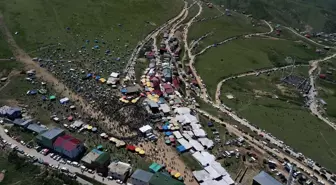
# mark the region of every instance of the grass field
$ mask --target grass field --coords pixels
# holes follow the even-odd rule
[[[211,97],[213,97],[218,82],[225,77],[232,75],[264,68],[286,65],[285,58],[289,56],[296,59],[296,63],[304,63],[319,56],[315,53],[313,49],[308,49],[301,44],[290,41],[282,40],[256,39],[247,39],[245,40],[236,40],[222,46],[212,48],[198,57],[195,65],[198,72],[201,76],[206,85]]]
[[[331,0],[323,0],[319,1],[311,0],[287,0],[285,1],[279,0],[218,0],[212,0],[218,4],[222,4],[226,7],[224,8],[235,9],[242,12],[244,11],[248,14],[252,14],[256,18],[261,19],[265,19],[274,22],[302,29],[305,29],[311,27],[316,31],[334,32],[336,26],[335,1]]]
[[[82,1],[77,0],[73,1],[62,1],[50,0],[46,1],[38,0],[33,0],[29,2],[22,0],[5,0],[0,2],[0,10],[4,16],[6,24],[13,33],[18,31],[18,35],[14,35],[17,43],[27,51],[33,51],[43,46],[51,46],[56,45],[68,53],[62,57],[80,57],[78,52],[82,47],[91,51],[91,47],[97,45],[101,48],[92,52],[97,56],[102,56],[108,48],[111,50],[111,58],[121,57],[122,61],[126,60],[125,53],[130,53],[138,42],[148,33],[166,21],[179,13],[183,6],[183,1],[179,0],[166,1],[154,0],[119,0],[109,1],[105,0],[101,1],[94,0]],[[93,41],[97,39],[97,44]],[[86,40],[91,41],[86,44]]]
[[[3,35],[0,32],[0,59],[7,59],[11,57],[12,57],[12,53],[10,49],[8,47],[7,43],[4,39]]]
[[[203,35],[207,33],[212,32],[213,34],[207,37],[201,41],[198,47],[198,50],[201,50],[207,46],[212,44],[217,43],[233,36],[237,36],[250,33],[260,32],[264,32],[270,29],[261,23],[259,26],[257,21],[253,21],[245,16],[241,14],[236,13],[232,13],[232,16],[228,16],[224,15],[215,19],[199,22],[194,23],[190,28],[188,39],[190,43],[190,41],[195,40],[199,38]],[[215,9],[211,9],[211,11],[215,11],[220,12]],[[209,8],[204,8],[207,9]]]
[[[336,171],[336,145],[334,141],[336,138],[336,133],[329,126],[310,114],[309,110],[303,107],[303,102],[298,92],[276,81],[281,74],[271,74],[270,76],[248,77],[236,79],[227,82],[223,85],[221,100],[240,115],[259,127],[266,130],[296,150],[315,160],[327,168]],[[225,97],[228,92],[236,98],[230,100]],[[274,95],[278,95],[278,99],[272,98]]]

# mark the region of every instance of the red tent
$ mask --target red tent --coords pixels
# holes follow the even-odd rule
[[[326,75],[325,74],[321,74],[320,73],[319,78],[324,79],[326,78]]]
[[[128,145],[127,144],[126,149],[130,151],[135,151],[135,148],[137,148],[133,145]]]

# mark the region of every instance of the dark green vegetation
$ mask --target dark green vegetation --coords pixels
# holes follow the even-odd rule
[[[270,29],[262,23],[257,21],[252,20],[243,15],[237,13],[233,13],[232,16],[226,16],[226,15],[210,20],[198,22],[193,23],[190,29],[188,37],[189,42],[193,40],[196,40],[202,36],[206,34],[211,32],[212,34],[201,41],[199,45],[197,50],[201,50],[207,46],[213,44],[220,42],[230,37],[242,35],[250,33],[264,32]],[[204,11],[214,11],[220,13],[217,9],[213,8],[214,9],[209,9],[208,7],[204,7]],[[207,12],[203,12],[201,15],[205,14]]]
[[[336,2],[333,0],[214,0],[212,1],[223,5],[227,8],[231,9],[235,9],[241,12],[246,12],[246,14],[252,14],[255,18],[259,19],[263,19],[274,22],[290,26],[297,28],[303,29],[311,27],[316,31],[334,32],[336,28]]]
[[[213,48],[198,57],[195,65],[197,70],[201,76],[206,85],[211,97],[214,97],[215,91],[217,84],[221,79],[234,74],[238,74],[259,69],[287,65],[285,58],[289,56],[296,59],[296,63],[306,63],[310,60],[319,57],[319,55],[315,53],[315,48],[307,48],[305,44],[283,40],[259,39],[251,38],[253,39],[237,40],[233,41],[221,46]]]
[[[228,81],[222,86],[222,101],[240,115],[259,127],[266,130],[296,150],[317,161],[327,168],[336,171],[335,155],[336,149],[336,145],[334,141],[336,138],[336,132],[329,126],[312,115],[307,109],[303,107],[303,102],[299,93],[291,87],[279,82],[280,72],[278,73],[271,73],[270,76],[262,75],[258,77],[254,76],[236,79]],[[231,100],[227,99],[225,95],[229,93],[235,97]]]
[[[8,58],[12,57],[12,53],[8,47],[7,43],[4,39],[4,37],[0,32],[0,59],[10,59]]]
[[[54,171],[49,171],[40,166],[34,165],[24,159],[19,157],[13,152],[9,153],[2,150],[0,150],[0,170],[6,170],[5,177],[1,185],[14,185],[12,184],[21,185],[37,185],[35,184],[44,185],[59,185],[63,184],[74,185],[78,185],[80,184],[68,177],[61,173]]]
[[[139,41],[152,30],[163,23],[170,18],[178,14],[183,5],[183,1],[179,0],[168,1],[154,0],[129,0],[99,1],[95,0],[85,1],[76,0],[72,1],[64,1],[50,0],[46,1],[38,0],[27,1],[21,0],[4,0],[0,2],[0,7],[6,23],[12,33],[19,32],[14,37],[17,43],[28,52],[44,47],[40,54],[50,48],[63,50],[66,54],[62,54],[64,58],[73,59],[81,56],[78,51],[82,48],[91,51],[91,47],[98,45],[100,49],[92,50],[91,54],[97,56],[101,56],[107,49],[111,50],[111,58],[121,57],[121,61],[125,61],[127,57],[126,55],[130,53]],[[85,42],[89,39],[89,43]],[[97,43],[94,42],[97,38]]]
[[[188,167],[192,170],[202,170],[203,168],[197,160],[193,157],[192,158],[192,154],[189,152],[187,152],[180,155],[181,160],[186,164],[187,168]]]
[[[328,104],[324,106],[326,109],[326,113],[327,117],[328,117],[334,121],[336,121],[336,82],[332,82],[336,80],[336,71],[335,73],[336,68],[335,59],[327,61],[326,61],[320,64],[321,68],[321,74],[323,74],[328,75],[326,79],[317,78],[316,83],[317,84],[319,88],[318,89],[319,97],[320,97]]]
[[[139,58],[141,59],[138,59],[136,64],[135,67],[135,75],[136,79],[140,81],[141,80],[140,77],[142,76],[145,69],[148,68],[149,63],[148,59],[144,58]]]

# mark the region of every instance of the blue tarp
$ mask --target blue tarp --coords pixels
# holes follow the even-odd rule
[[[96,76],[95,79],[98,80],[101,78],[100,76]]]
[[[208,126],[211,127],[213,126],[213,123],[212,122],[208,122]]]
[[[165,135],[168,136],[172,135],[172,132],[165,132]]]
[[[161,127],[163,128],[161,129],[165,130],[169,130],[167,125],[165,125]]]
[[[187,150],[186,149],[183,145],[178,146],[176,147],[178,151],[178,152],[182,153]]]
[[[121,91],[121,93],[127,93],[127,89],[126,88],[122,88]]]

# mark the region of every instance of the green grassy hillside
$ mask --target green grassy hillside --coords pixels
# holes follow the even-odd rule
[[[304,29],[308,27],[312,27],[316,31],[335,32],[336,28],[336,1],[330,0],[213,0],[213,2],[222,5],[226,8],[239,10],[240,11],[244,11],[248,14],[252,14],[255,18],[264,19],[282,24],[288,25],[294,27]]]

